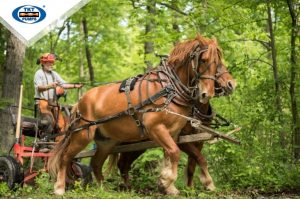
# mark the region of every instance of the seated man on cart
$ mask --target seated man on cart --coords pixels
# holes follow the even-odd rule
[[[37,60],[37,64],[41,64],[41,68],[37,70],[34,77],[35,97],[35,105],[38,115],[38,116],[41,121],[43,134],[41,136],[44,141],[48,141],[52,134],[60,133],[64,131],[65,122],[58,103],[58,97],[64,93],[64,89],[80,88],[84,85],[80,83],[66,83],[57,72],[53,71],[53,66],[57,58],[55,54],[45,53]],[[47,149],[44,149],[46,153]]]

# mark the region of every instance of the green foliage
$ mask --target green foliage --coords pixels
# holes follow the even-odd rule
[[[9,188],[6,183],[0,183],[0,197],[6,197],[10,196],[10,192]]]
[[[153,150],[149,150],[141,156],[133,163],[132,168],[130,172],[132,179],[131,183],[135,188],[140,189],[157,190],[157,180],[161,166],[160,164],[163,157],[163,153],[161,149],[151,149]]]
[[[36,185],[41,192],[41,193],[45,193],[46,194],[53,190],[53,185],[48,181],[52,182],[50,180],[50,176],[49,174],[45,172],[41,172],[35,180],[36,184]]]

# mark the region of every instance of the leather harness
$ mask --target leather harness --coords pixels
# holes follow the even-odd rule
[[[127,98],[128,105],[127,109],[118,113],[93,121],[86,119],[79,113],[76,119],[70,123],[73,124],[77,121],[82,120],[88,123],[74,129],[72,129],[72,125],[70,125],[70,132],[76,132],[80,131],[84,129],[89,129],[90,126],[98,125],[112,120],[124,116],[130,116],[133,118],[140,130],[141,137],[145,137],[146,130],[141,120],[139,120],[137,113],[158,112],[165,110],[172,101],[177,104],[188,107],[192,107],[196,96],[199,91],[197,83],[200,79],[211,79],[216,81],[217,76],[218,78],[218,73],[214,76],[209,76],[198,73],[200,65],[198,61],[202,53],[208,50],[208,47],[201,48],[198,43],[190,55],[189,60],[192,65],[192,69],[194,73],[194,77],[191,82],[188,83],[188,86],[184,85],[180,80],[178,76],[175,72],[174,68],[167,66],[165,58],[162,58],[161,63],[156,69],[151,71],[147,73],[142,76],[130,78],[126,80],[125,87],[124,91]],[[152,81],[156,81],[161,83],[162,89],[157,93],[145,100],[136,105],[132,105],[132,101],[130,95],[130,89],[132,81],[137,78],[140,82],[139,89],[139,99],[141,99],[141,84],[144,79],[148,80],[147,81],[147,92],[149,93],[148,89],[149,89],[148,83]],[[142,109],[147,105],[155,105],[154,102],[163,97],[167,98],[163,103],[157,106],[146,109]],[[156,79],[150,79],[150,74],[156,74],[158,78]],[[203,73],[209,68],[212,63],[208,63]]]

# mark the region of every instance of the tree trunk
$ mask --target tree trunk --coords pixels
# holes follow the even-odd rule
[[[148,3],[147,6],[148,15],[145,27],[145,34],[146,36],[152,32],[155,26],[154,18],[155,16],[155,7],[156,3],[155,0],[148,0],[147,3]],[[153,64],[149,58],[148,55],[154,52],[154,46],[153,41],[149,40],[149,37],[146,42],[145,40],[144,47],[144,54],[145,52],[144,61],[145,63],[147,68],[145,69],[149,70],[153,68]]]
[[[180,33],[180,31],[178,23],[179,16],[178,12],[174,11],[173,13],[173,17],[172,28],[174,30],[174,34],[176,34],[176,36],[174,38],[173,44],[176,45],[178,43],[179,39],[178,33]],[[178,6],[177,5],[178,1],[176,0],[172,0],[171,5],[173,7],[177,10],[179,10]]]
[[[282,109],[280,95],[280,85],[278,73],[277,60],[277,56],[275,40],[275,36],[273,31],[272,12],[270,2],[269,0],[267,4],[268,14],[268,27],[270,42],[271,53],[272,63],[273,74],[275,83],[275,105],[277,113],[278,113],[279,122],[283,127],[282,114]],[[286,144],[285,137],[286,139],[286,133],[282,130],[284,129],[280,129],[279,135],[281,147],[285,148]]]
[[[66,50],[69,55],[71,52],[71,37],[70,39],[71,32],[71,25],[70,25],[71,23],[69,19],[66,25],[67,31],[67,44],[68,48]],[[70,69],[70,63],[68,62],[66,62],[66,67],[68,72]]]
[[[6,50],[6,59],[4,65],[4,76],[2,84],[2,88],[1,101],[6,103],[6,107],[0,107],[0,124],[1,128],[0,145],[1,153],[7,152],[13,144],[14,140],[14,129],[12,125],[12,119],[10,115],[9,109],[9,105],[17,105],[19,96],[20,87],[22,80],[22,67],[25,55],[26,46],[17,38],[13,34],[9,34],[8,39]]]
[[[298,26],[297,21],[297,16],[292,0],[287,0],[287,5],[288,3],[289,10],[291,17],[292,22],[291,23],[291,27],[290,56],[291,72],[290,89],[291,105],[292,119],[293,141],[293,146],[294,158],[299,161],[300,155],[300,127],[299,114],[297,108],[296,94],[295,93],[297,71],[296,52],[296,46],[297,26]]]
[[[81,81],[84,80],[84,75],[85,77],[84,72],[84,54],[83,50],[84,52],[83,46],[80,46],[79,55],[80,53],[80,58],[79,73],[79,78]],[[83,93],[81,88],[80,90],[79,88],[78,93],[78,99],[76,100],[79,100]]]
[[[85,50],[87,62],[89,71],[91,85],[92,83],[92,86],[95,80],[94,79],[94,71],[91,58],[91,55],[88,43],[88,31],[86,18],[84,17],[82,20],[82,25],[84,34],[84,38]]]
[[[5,56],[3,52],[5,51],[6,45],[7,31],[8,33],[7,29],[4,28],[2,24],[0,24],[0,53],[1,51],[0,56],[0,67],[1,71],[4,63],[5,57]],[[2,75],[0,71],[0,79],[2,79]]]

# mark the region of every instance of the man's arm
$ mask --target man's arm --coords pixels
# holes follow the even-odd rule
[[[54,72],[58,84],[55,86],[60,86],[64,88],[65,89],[80,88],[84,85],[81,83],[66,83],[57,72]]]
[[[63,88],[67,89],[76,88],[80,88],[84,85],[81,83],[65,83],[64,85],[63,83]]]

